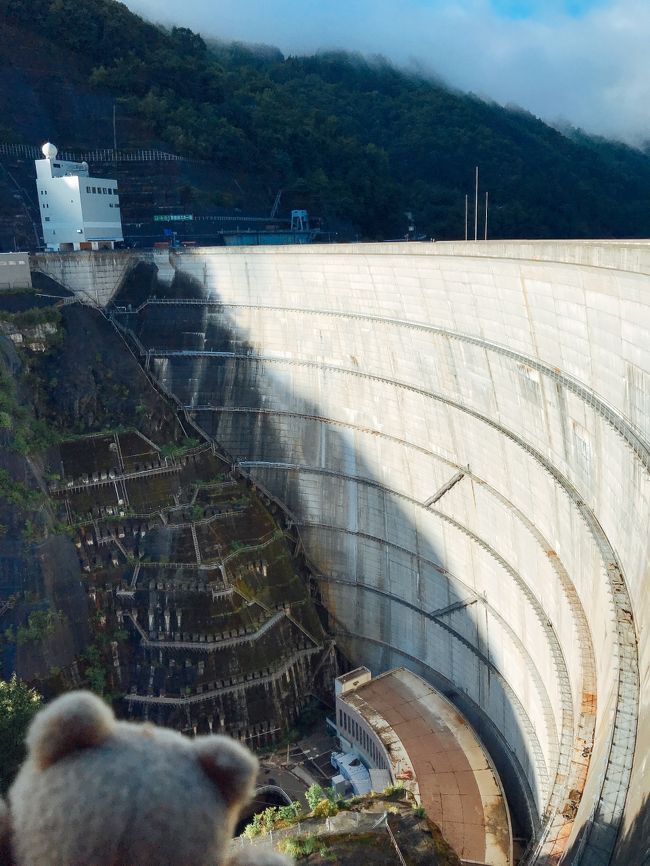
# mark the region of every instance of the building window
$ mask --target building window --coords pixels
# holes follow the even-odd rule
[[[46,220],[44,221],[50,221],[50,218],[48,217],[43,218]]]
[[[93,186],[92,189],[92,193],[95,194],[96,194],[97,190],[97,188]]]
[[[91,192],[91,188],[90,186],[86,186],[86,191],[89,195]]]

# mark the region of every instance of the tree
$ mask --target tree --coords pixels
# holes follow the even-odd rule
[[[314,809],[322,800],[327,799],[327,794],[323,788],[318,783],[314,783],[309,787],[305,793],[305,798],[309,807],[313,812]]]
[[[41,706],[42,698],[40,694],[18,678],[14,673],[9,681],[0,681],[0,790],[4,795],[13,780],[26,754],[24,739],[27,728],[31,720]]]

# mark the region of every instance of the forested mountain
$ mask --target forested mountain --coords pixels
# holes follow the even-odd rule
[[[156,146],[214,161],[228,176],[254,178],[259,200],[271,202],[278,188],[285,190],[284,203],[301,204],[330,221],[349,224],[351,231],[369,238],[399,237],[406,231],[406,211],[412,212],[419,232],[442,239],[463,236],[466,192],[473,198],[474,166],[480,164],[482,189],[490,191],[490,237],[633,237],[650,236],[650,158],[640,150],[577,133],[566,136],[522,110],[508,110],[392,67],[389,63],[335,52],[308,57],[283,57],[279,51],[209,43],[185,28],[162,29],[141,19],[115,0],[0,0],[0,59],[4,68],[0,99],[0,139],[31,143],[57,135],[57,143],[64,148],[110,146],[112,102],[117,101],[122,146]]]

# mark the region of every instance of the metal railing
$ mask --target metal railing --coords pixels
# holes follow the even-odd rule
[[[64,161],[81,162],[163,162],[168,161],[201,162],[201,160],[190,157],[178,155],[157,149],[116,150],[107,148],[76,152],[70,151],[60,151],[56,157]],[[20,144],[0,143],[0,156],[30,159],[44,159],[41,147],[33,145]]]

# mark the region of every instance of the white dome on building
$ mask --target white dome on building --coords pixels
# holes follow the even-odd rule
[[[50,142],[46,142],[42,147],[42,152],[46,159],[52,159],[56,158],[58,151],[56,146]]]

